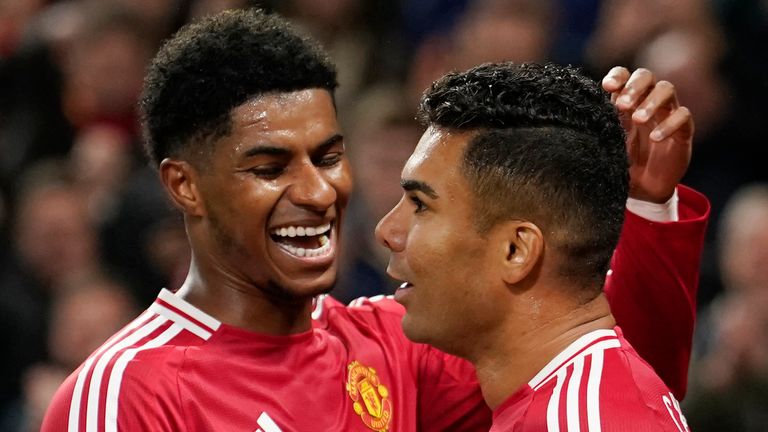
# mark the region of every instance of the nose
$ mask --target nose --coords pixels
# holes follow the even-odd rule
[[[407,222],[403,216],[403,203],[405,198],[403,197],[393,209],[378,222],[375,231],[375,236],[378,242],[393,252],[400,252],[404,250],[405,245],[407,238],[405,226]]]
[[[297,178],[290,191],[290,199],[295,205],[320,211],[324,211],[334,204],[337,199],[337,191],[332,182],[321,169],[311,164],[307,164],[302,167]]]

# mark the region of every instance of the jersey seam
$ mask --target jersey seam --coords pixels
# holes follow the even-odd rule
[[[652,417],[661,425],[665,425],[666,418],[662,419],[657,411],[654,407],[642,394],[640,387],[636,378],[634,369],[630,366],[629,355],[625,350],[621,349],[620,351],[622,358],[622,363],[624,364],[625,368],[629,370],[633,385],[633,391],[637,396],[637,397],[643,404],[646,407],[653,413]]]

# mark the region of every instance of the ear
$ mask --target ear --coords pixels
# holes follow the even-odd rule
[[[192,216],[205,216],[205,209],[202,198],[198,188],[198,174],[194,167],[188,162],[167,158],[161,162],[159,168],[160,178],[166,190],[174,205],[187,215]]]
[[[504,235],[504,241],[506,257],[504,260],[502,278],[508,284],[516,284],[523,280],[531,274],[540,262],[543,256],[544,246],[544,237],[537,225],[527,221],[507,221],[502,228]]]

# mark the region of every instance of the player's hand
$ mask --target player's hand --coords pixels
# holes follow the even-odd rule
[[[627,149],[630,160],[630,197],[651,202],[664,203],[673,195],[675,188],[683,176],[690,162],[694,125],[690,111],[679,104],[674,86],[666,81],[657,81],[649,70],[640,68],[631,73],[625,67],[614,67],[605,77],[602,82],[603,88],[611,94],[612,99],[619,111],[627,136]]]

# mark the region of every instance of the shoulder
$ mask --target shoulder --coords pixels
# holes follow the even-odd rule
[[[529,384],[535,392],[525,413],[523,430],[534,430],[538,427],[566,429],[655,431],[687,431],[684,418],[679,411],[679,406],[669,390],[654,372],[627,343],[618,329],[611,335],[606,334],[597,342],[578,352],[567,353],[566,360],[558,367],[548,370],[533,379]]]
[[[591,402],[599,413],[604,424],[617,428],[630,427],[634,424],[642,424],[646,428],[642,430],[687,431],[687,423],[682,413],[678,402],[670,390],[659,377],[650,365],[644,361],[620,334],[621,347],[606,351],[600,374],[602,379],[597,397]]]
[[[317,298],[313,318],[317,319],[325,312],[333,310],[344,310],[350,314],[358,314],[375,313],[392,314],[401,318],[405,311],[404,307],[395,301],[392,295],[378,295],[370,297],[360,297],[351,301],[349,304],[345,305],[329,295],[322,295]]]
[[[345,305],[328,295],[324,295],[317,298],[312,317],[317,327],[325,327],[348,324],[353,325],[374,326],[389,329],[395,326],[399,332],[400,322],[405,312],[403,306],[394,301],[391,296],[380,295],[372,297],[360,297]]]
[[[186,348],[203,344],[213,333],[187,322],[181,317],[170,315],[154,307],[149,309],[110,339],[96,351],[69,377],[58,391],[46,416],[46,424],[52,427],[46,430],[58,430],[55,425],[68,424],[69,430],[91,429],[104,427],[137,428],[167,430],[166,425],[161,427],[158,423],[152,423],[153,413],[164,423],[169,420],[178,405],[178,393],[176,378],[184,360]]]

